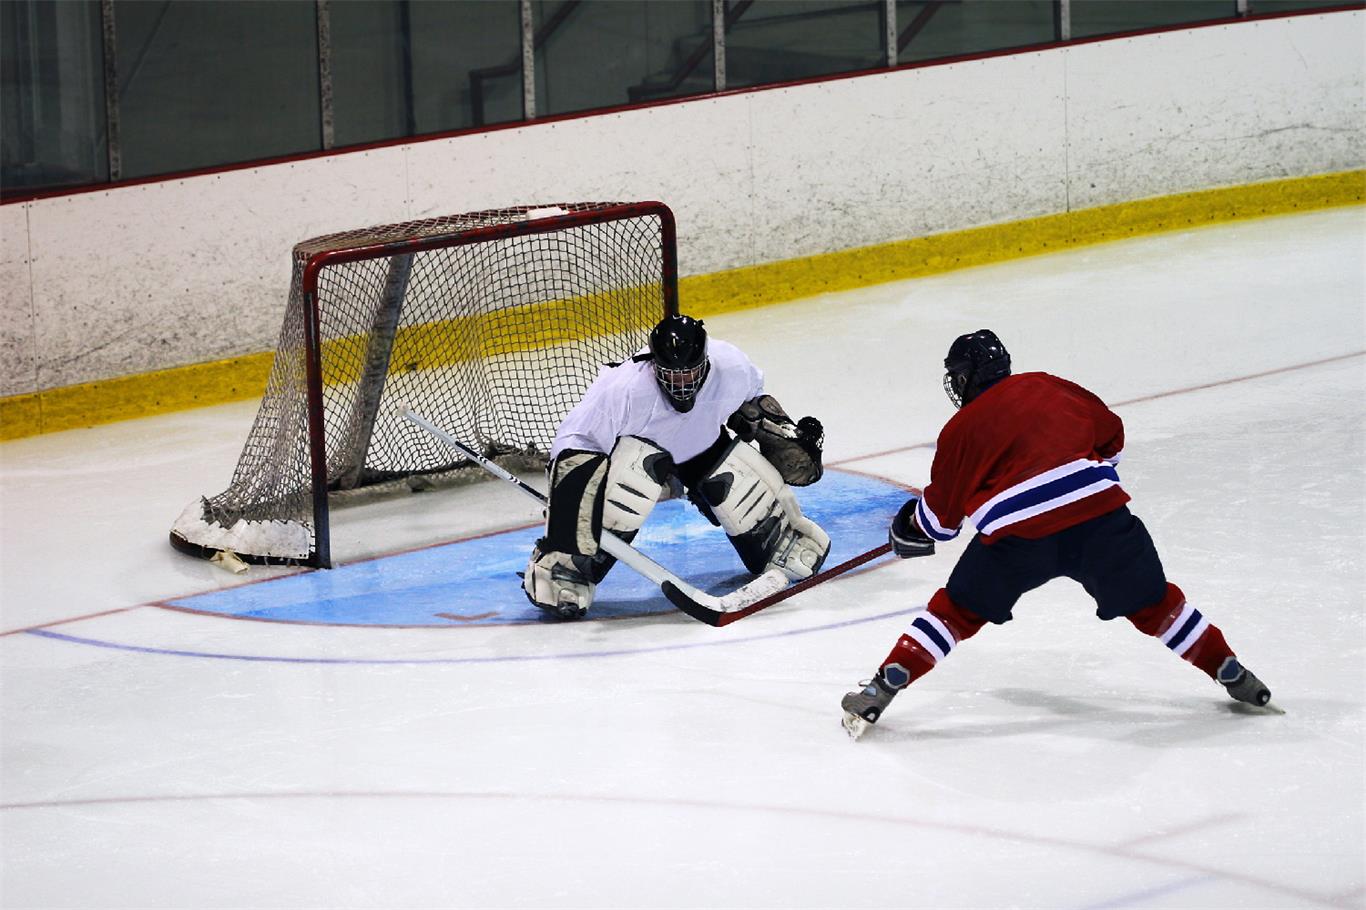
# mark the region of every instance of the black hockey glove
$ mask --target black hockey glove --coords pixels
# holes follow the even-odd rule
[[[916,524],[913,517],[919,501],[919,496],[913,496],[901,507],[891,523],[888,536],[889,542],[897,556],[903,559],[924,556],[933,555],[935,548],[933,540],[925,534]]]
[[[727,425],[739,438],[746,442],[752,442],[760,435],[761,431],[771,435],[787,435],[794,432],[793,422],[778,402],[771,395],[763,395],[743,403],[728,419]]]
[[[797,424],[797,435],[796,440],[799,446],[805,450],[815,463],[819,463],[823,452],[824,432],[822,421],[813,416],[807,416],[800,419]]]
[[[747,442],[756,441],[762,453],[783,477],[785,483],[794,486],[806,486],[816,482],[823,474],[822,456],[823,440],[823,425],[815,417],[805,417],[795,423],[772,396],[764,395],[745,403],[728,419],[727,425],[741,439]]]

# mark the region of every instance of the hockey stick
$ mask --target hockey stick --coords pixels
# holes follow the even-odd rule
[[[666,597],[681,611],[703,622],[716,627],[727,625],[782,601],[809,588],[843,574],[891,551],[891,543],[885,543],[838,565],[815,574],[791,586],[762,598],[746,606],[728,610],[714,610],[687,598],[669,583],[664,583],[662,587]]]
[[[682,611],[712,625],[719,625],[705,617],[716,615],[729,615],[782,592],[788,585],[787,577],[773,568],[740,588],[719,597],[700,591],[611,533],[603,533],[600,540],[600,548],[662,588],[667,598]],[[463,453],[490,474],[510,483],[543,505],[547,504],[547,496],[530,486],[485,456],[459,441],[412,410],[399,407],[399,414],[433,436]]]

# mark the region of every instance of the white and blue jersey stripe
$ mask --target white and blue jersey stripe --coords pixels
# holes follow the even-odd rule
[[[930,655],[936,663],[948,656],[956,644],[956,639],[944,622],[927,609],[920,612],[912,622],[906,634],[922,646]]]
[[[981,534],[989,535],[1015,523],[1087,497],[1119,484],[1117,472],[1112,462],[1081,458],[1009,487],[987,501],[971,514],[970,519]]]
[[[1017,523],[1088,497],[1119,484],[1119,478],[1114,466],[1116,457],[1103,460],[1081,458],[1042,473],[1006,488],[980,505],[969,517],[979,534],[991,535]],[[957,528],[947,528],[925,503],[923,497],[917,507],[916,517],[921,529],[936,541],[951,541],[959,532]]]
[[[1178,656],[1184,657],[1186,653],[1200,638],[1211,624],[1201,613],[1187,602],[1183,602],[1178,616],[1165,631],[1160,634],[1160,640]]]
[[[921,530],[934,540],[942,542],[954,539],[959,533],[959,528],[946,528],[934,513],[926,505],[922,495],[916,506],[916,520]]]

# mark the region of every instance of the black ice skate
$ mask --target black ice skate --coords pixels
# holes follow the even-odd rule
[[[539,608],[560,620],[576,620],[584,618],[587,612],[587,608],[574,601],[564,600],[553,606],[537,604]]]
[[[1230,696],[1236,700],[1259,707],[1267,707],[1270,701],[1271,694],[1265,684],[1249,670],[1242,666],[1236,658],[1228,657],[1218,671],[1217,679],[1227,690]]]
[[[864,687],[859,691],[847,693],[840,702],[844,712],[842,724],[852,739],[857,740],[871,725],[875,724],[886,707],[896,695],[897,691],[887,685],[880,673],[872,679],[859,684]]]

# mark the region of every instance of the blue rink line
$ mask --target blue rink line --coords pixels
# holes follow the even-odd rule
[[[240,618],[334,625],[373,626],[441,626],[494,625],[545,621],[544,614],[529,603],[522,590],[520,577],[540,528],[516,530],[302,574],[281,577],[268,582],[185,597],[166,602],[173,607]],[[881,479],[831,469],[818,484],[795,491],[803,509],[831,535],[832,549],[826,564],[835,565],[885,542],[888,522],[906,498],[907,490]],[[657,505],[635,543],[638,549],[701,589],[715,594],[732,590],[750,579],[721,529],[711,526],[690,503],[677,499]],[[657,587],[628,568],[617,565],[599,587],[589,620],[666,613],[674,610]]]
[[[410,665],[461,665],[596,659],[738,645],[758,641],[812,634],[876,622],[910,614],[922,608],[910,607],[853,619],[745,636],[723,636],[697,641],[582,651],[525,654],[505,653],[459,657],[335,658],[331,657],[263,655],[202,651],[120,643],[42,629],[27,629],[24,634],[47,639],[111,650],[156,655],[260,663],[369,666]]]

